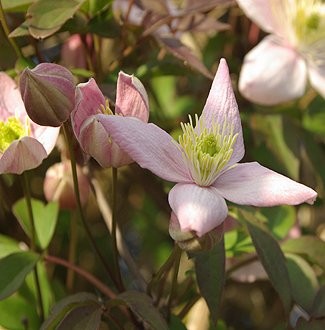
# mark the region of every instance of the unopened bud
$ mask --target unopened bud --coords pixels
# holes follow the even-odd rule
[[[57,201],[62,209],[68,209],[72,210],[76,209],[77,205],[74,189],[71,167],[69,161],[64,162],[55,164],[47,170],[44,182],[44,194],[47,201]],[[78,182],[80,194],[81,204],[84,205],[87,201],[89,196],[90,190],[88,179],[79,166],[77,166],[77,172]]]
[[[36,123],[40,125],[57,127],[62,125],[69,117],[74,107],[75,91],[75,85],[73,76],[69,70],[62,66],[50,63],[41,63],[33,69],[26,68],[23,72],[20,78],[20,91],[29,117]]]
[[[201,237],[199,237],[192,231],[182,231],[178,220],[174,212],[172,212],[171,215],[169,227],[169,233],[170,235],[182,250],[189,252],[206,251],[210,250],[220,241],[223,236],[223,223]]]

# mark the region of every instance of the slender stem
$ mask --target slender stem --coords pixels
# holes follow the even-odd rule
[[[73,264],[66,260],[53,256],[47,255],[43,258],[47,261],[51,263],[63,266],[69,269],[70,269],[84,278],[95,287],[105,295],[111,299],[115,299],[116,298],[116,294],[108,287],[104,284],[97,278],[90,273],[83,269]]]
[[[175,254],[174,267],[172,280],[170,293],[168,301],[167,309],[168,313],[168,318],[170,318],[172,303],[173,299],[176,294],[177,286],[177,280],[180,264],[180,262],[182,251],[175,242],[176,251]]]
[[[6,20],[5,15],[2,4],[2,1],[0,0],[0,18],[1,24],[9,42],[14,50],[18,58],[19,57],[23,57],[23,55],[20,49],[12,38],[9,37],[10,31]]]
[[[123,259],[127,265],[130,272],[133,276],[136,281],[139,288],[143,291],[145,291],[147,285],[145,280],[139,271],[138,267],[128,249],[127,245],[123,239],[121,232],[119,228],[118,223],[116,223],[116,236],[118,253]],[[108,204],[101,186],[94,176],[91,180],[92,187],[95,195],[98,206],[107,227],[110,233],[112,232],[112,210]]]
[[[69,129],[68,122],[63,123],[63,129],[66,141],[69,151],[73,180],[75,195],[77,203],[77,215],[79,219],[80,219],[89,240],[92,246],[98,257],[102,263],[107,273],[117,287],[118,287],[118,283],[116,281],[114,276],[99,249],[92,234],[84,216],[81,203],[79,187],[77,173],[76,163],[72,146],[71,139],[69,136]]]
[[[113,262],[115,269],[117,283],[119,284],[119,289],[122,290],[124,289],[120,270],[118,261],[119,255],[118,256],[117,239],[117,219],[116,215],[117,207],[117,168],[113,167],[112,168],[112,227],[111,234],[112,238],[113,258]]]
[[[194,305],[200,298],[200,296],[198,295],[193,298],[187,301],[187,302],[180,312],[177,315],[178,318],[182,320],[184,318]]]
[[[74,264],[75,262],[76,251],[78,239],[78,229],[76,220],[75,213],[71,213],[70,226],[70,233],[69,250],[68,259],[70,263]],[[68,291],[71,292],[73,291],[74,279],[74,271],[70,268],[68,268],[66,280],[66,286]]]
[[[36,234],[35,225],[32,207],[31,198],[31,194],[28,180],[28,176],[26,172],[26,171],[22,173],[23,179],[22,178],[23,183],[23,187],[24,193],[26,200],[27,207],[30,224],[31,234],[30,247],[32,251],[36,251]],[[35,283],[37,299],[39,306],[40,318],[42,322],[44,319],[44,308],[42,294],[40,284],[37,267],[37,263],[33,270],[34,279]]]

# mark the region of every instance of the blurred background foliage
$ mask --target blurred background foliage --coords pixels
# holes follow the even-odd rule
[[[168,6],[169,1],[131,0],[81,0],[59,1],[1,0],[11,33],[26,60],[18,59],[4,31],[0,28],[0,69],[14,77],[18,76],[26,65],[35,65],[40,62],[54,62],[67,66],[74,74],[77,82],[84,82],[94,76],[107,97],[114,101],[117,75],[120,70],[138,77],[146,88],[150,101],[150,120],[177,138],[180,133],[180,122],[187,121],[188,115],[201,114],[220,57],[227,59],[242,120],[246,153],[243,161],[257,161],[267,167],[314,188],[319,193],[315,205],[285,206],[252,210],[242,208],[264,224],[278,241],[286,255],[286,262],[295,300],[305,311],[310,311],[319,288],[324,286],[325,259],[324,254],[325,228],[324,219],[325,149],[325,101],[310,88],[302,98],[278,106],[266,107],[253,104],[243,98],[237,91],[238,77],[244,55],[263,38],[264,33],[244,16],[234,1],[175,1],[172,6],[178,10],[175,16]],[[239,206],[230,205],[230,215],[237,220],[225,234],[226,264],[226,280],[217,327],[210,325],[206,303],[199,297],[192,260],[183,255],[177,291],[179,305],[174,312],[176,316],[186,304],[188,313],[179,315],[171,329],[183,329],[185,323],[188,329],[284,329],[288,327],[284,309],[277,292],[272,286],[258,260],[252,240],[243,221]],[[119,170],[118,206],[119,226],[142,275],[148,280],[168,257],[173,247],[173,242],[168,233],[170,210],[166,195],[172,186],[135,164]],[[0,180],[0,253],[3,257],[18,249],[17,242],[27,242],[27,238],[12,211],[13,204],[23,196],[18,178],[13,175],[1,175]],[[24,317],[28,316],[28,329],[38,329],[39,320],[32,303],[35,299],[35,289],[28,277],[18,293],[0,302],[0,325],[6,329],[23,329]],[[48,264],[46,276],[44,265],[40,263],[42,291],[48,293],[45,302],[47,313],[54,302],[65,296],[67,292],[65,285],[66,269]],[[84,208],[94,236],[105,256],[110,261],[110,236],[93,194]],[[49,253],[68,259],[70,225],[74,219],[74,211],[60,210],[54,237],[48,248]],[[105,273],[94,257],[82,229],[78,226],[78,241],[76,263],[106,281]],[[60,145],[41,166],[30,173],[30,184],[33,197],[44,201],[43,181],[47,168],[60,160],[64,151]],[[94,161],[90,159],[88,176],[100,184],[107,201],[111,203],[111,172],[100,168]],[[83,278],[75,276],[75,282],[69,293],[83,291],[95,292]],[[132,288],[132,279],[125,266],[121,265],[123,274]],[[76,47],[64,52],[65,47],[72,47],[71,37],[75,39]],[[132,17],[132,6],[139,11]]]

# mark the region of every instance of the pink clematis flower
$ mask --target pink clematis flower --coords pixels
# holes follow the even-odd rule
[[[20,174],[26,170],[33,169],[40,165],[43,160],[47,157],[54,147],[59,133],[59,128],[48,127],[40,126],[31,121],[27,115],[19,90],[15,82],[5,72],[0,72],[0,174],[7,173]]]
[[[228,211],[225,199],[238,204],[260,206],[273,206],[281,204],[295,205],[305,202],[312,204],[317,196],[316,191],[262,166],[256,162],[238,164],[244,155],[244,147],[241,123],[237,105],[233,91],[226,61],[222,59],[215,77],[203,111],[200,117],[195,116],[195,124],[191,118],[190,123],[182,124],[183,135],[179,137],[178,143],[167,133],[154,124],[146,124],[134,118],[98,115],[97,119],[110,134],[117,144],[133,158],[141,167],[149,169],[155,174],[166,180],[178,183],[169,191],[169,203],[183,231],[193,231],[200,237],[222,223],[226,218]]]
[[[76,137],[84,151],[91,156],[103,167],[118,167],[132,163],[133,161],[128,154],[121,150],[117,144],[111,139],[109,134],[97,119],[97,115],[101,114],[105,117],[115,117],[109,106],[108,101],[101,92],[94,79],[90,79],[87,83],[82,83],[77,86],[75,108],[71,114],[72,125]],[[136,77],[120,72],[118,77],[115,110],[115,115],[120,116],[132,116],[137,118],[144,122],[148,122],[149,113],[148,98],[144,86]]]
[[[245,56],[239,79],[239,90],[246,98],[256,103],[267,105],[272,105],[298,98],[304,94],[308,78],[314,89],[316,90],[325,98],[325,63],[324,59],[325,51],[325,4],[320,0],[237,0],[238,4],[247,16],[265,31],[269,33],[262,41]]]

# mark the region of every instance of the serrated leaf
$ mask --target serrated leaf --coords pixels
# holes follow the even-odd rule
[[[223,239],[216,244],[214,248],[210,251],[202,251],[194,254],[193,256],[195,264],[195,268],[197,279],[198,285],[201,293],[203,297],[206,301],[209,309],[212,320],[216,323],[217,321],[220,310],[220,305],[222,293],[225,281],[225,254],[224,241]]]
[[[9,296],[15,292],[22,284],[27,274],[32,271],[36,264],[40,256],[31,252],[18,252],[9,255],[4,258],[0,260],[0,300],[5,298]]]
[[[57,221],[59,208],[57,203],[51,202],[46,205],[42,202],[33,198],[31,201],[33,213],[35,230],[36,232],[36,242],[37,246],[43,250],[47,248],[53,236]],[[31,233],[30,222],[27,205],[26,199],[22,198],[16,202],[13,206],[13,212],[16,217],[27,235],[31,238]]]
[[[307,262],[299,256],[291,254],[286,254],[286,260],[290,280],[292,297],[297,304],[302,307],[305,311],[310,312],[312,307],[313,302],[318,288],[319,287],[318,283],[317,278],[313,270]]]
[[[155,308],[151,299],[149,296],[141,292],[135,291],[130,290],[122,293],[117,296],[116,300],[120,300],[127,304],[132,311],[146,324],[153,330],[168,330],[169,328],[166,322],[157,309]]]
[[[291,308],[292,298],[290,288],[290,283],[289,276],[284,255],[283,254],[278,243],[267,229],[255,220],[253,215],[248,212],[241,211],[252,239],[260,260],[272,284],[282,301],[285,310],[288,314]]]
[[[325,286],[322,286],[318,291],[314,300],[313,305],[311,311],[311,316],[317,318],[324,318],[325,316]]]
[[[41,326],[41,330],[60,330],[83,329],[88,330],[97,329],[101,321],[102,310],[97,298],[95,295],[83,292],[66,297],[56,304],[52,309],[48,318]]]
[[[324,256],[325,246],[325,242],[314,236],[304,236],[294,239],[289,239],[282,243],[282,248],[284,252],[299,254],[308,258],[312,262],[317,264],[325,270],[325,260]]]
[[[0,259],[1,259],[11,254],[16,252],[20,252],[21,250],[19,247],[19,243],[11,238],[0,234]]]

